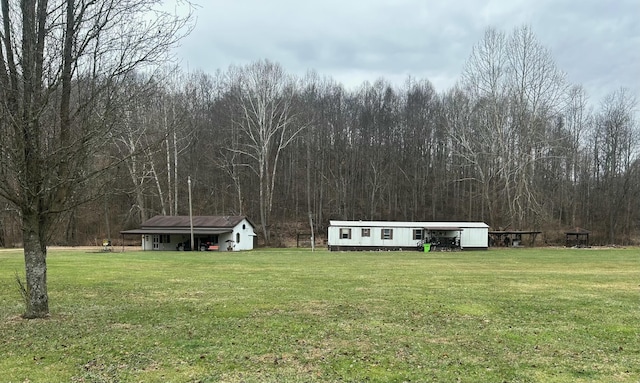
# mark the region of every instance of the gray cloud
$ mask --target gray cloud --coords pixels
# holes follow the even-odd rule
[[[560,69],[566,72],[571,82],[584,85],[593,98],[597,99],[625,85],[637,96],[640,89],[640,28],[635,19],[640,15],[640,4],[635,0],[602,1],[542,0],[445,1],[427,0],[372,0],[364,2],[328,0],[310,0],[304,1],[282,0],[263,1],[259,0],[201,0],[201,7],[196,11],[197,27],[176,52],[183,65],[212,73],[216,70],[264,59],[280,63],[287,71],[301,76],[311,69],[323,76],[329,76],[349,87],[356,87],[366,80],[371,82],[380,77],[399,85],[409,76],[430,80],[440,92],[454,85],[474,45],[481,39],[485,29],[490,26],[509,34],[514,27],[530,25],[542,45],[550,49]]]

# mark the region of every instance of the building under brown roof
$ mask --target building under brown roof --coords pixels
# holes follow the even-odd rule
[[[142,235],[142,250],[162,250],[191,248],[190,241],[190,236],[193,231],[196,249],[211,248],[211,249],[244,250],[252,249],[255,236],[254,226],[250,220],[243,216],[193,216],[193,230],[189,216],[155,216],[141,224],[139,229],[121,231],[121,235]],[[247,242],[251,243],[250,247]]]

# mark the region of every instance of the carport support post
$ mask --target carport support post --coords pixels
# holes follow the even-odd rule
[[[189,175],[188,177],[188,185],[189,205],[189,211],[190,229],[191,251],[193,251],[195,245],[194,240],[193,224],[192,207],[191,186],[191,179]]]

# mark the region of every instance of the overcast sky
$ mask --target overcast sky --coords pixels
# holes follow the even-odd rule
[[[287,72],[301,76],[313,69],[321,76],[330,77],[353,90],[365,81],[372,82],[381,77],[394,84],[402,84],[408,76],[431,81],[438,91],[448,90],[458,79],[473,47],[482,37],[488,26],[510,34],[515,27],[529,25],[541,44],[550,49],[559,69],[565,72],[570,82],[583,85],[596,105],[604,95],[625,86],[640,100],[640,0],[195,0],[198,5],[195,11],[196,27],[175,52],[183,68],[190,71],[199,70],[212,74],[218,69],[225,71],[231,65],[242,65],[264,59],[279,63]]]

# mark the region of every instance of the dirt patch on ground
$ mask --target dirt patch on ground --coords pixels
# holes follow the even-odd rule
[[[68,251],[80,251],[94,253],[107,253],[112,252],[117,253],[133,251],[140,251],[142,250],[141,246],[124,246],[126,247],[118,246],[113,246],[109,248],[105,248],[101,246],[77,246],[73,247],[57,246],[48,247],[48,251],[55,251],[59,250]]]
[[[75,250],[85,252],[123,252],[123,246],[112,246],[110,251],[106,251],[102,246],[49,246],[47,251],[56,251],[60,250],[65,251],[73,251]],[[124,252],[131,251],[140,251],[142,250],[141,246],[124,246]],[[0,252],[10,252],[12,251],[21,252],[24,250],[21,248],[0,248]]]

